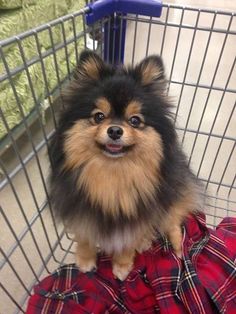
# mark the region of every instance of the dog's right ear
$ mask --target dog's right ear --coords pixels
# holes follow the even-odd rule
[[[150,85],[163,83],[165,80],[164,67],[163,62],[160,56],[156,55],[151,55],[142,60],[136,67],[135,70],[138,75],[140,81],[142,85],[142,86],[146,86]]]
[[[98,56],[95,52],[87,50],[85,50],[81,53],[80,57],[77,68],[76,68],[74,76],[76,80],[78,80],[78,84],[85,85],[82,83],[86,83],[92,81],[96,81],[100,80],[103,73],[106,68],[106,66],[102,59]]]

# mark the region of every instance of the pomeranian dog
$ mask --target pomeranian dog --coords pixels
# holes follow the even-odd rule
[[[54,211],[64,224],[67,230],[73,233],[77,243],[76,262],[82,273],[96,269],[96,256],[98,249],[112,256],[113,274],[121,280],[125,279],[132,268],[136,251],[141,252],[149,247],[158,234],[167,236],[177,256],[181,257],[182,235],[182,223],[189,214],[201,208],[202,200],[202,189],[197,179],[188,168],[186,159],[179,145],[170,110],[171,106],[166,93],[167,82],[165,78],[163,63],[160,57],[155,55],[146,58],[133,68],[124,66],[114,67],[104,63],[98,55],[90,51],[83,51],[73,77],[63,95],[63,99],[65,108],[60,117],[58,127],[52,140],[49,152],[52,164],[50,180],[50,195]]]

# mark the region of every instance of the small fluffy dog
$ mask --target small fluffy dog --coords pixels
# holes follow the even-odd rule
[[[50,194],[54,210],[69,231],[73,233],[77,242],[76,262],[81,272],[87,272],[96,268],[96,254],[98,249],[112,256],[114,275],[123,281],[132,268],[135,252],[145,250],[157,236],[157,232],[168,237],[176,254],[181,257],[182,232],[181,225],[188,214],[200,208],[202,201],[202,194],[200,184],[187,166],[186,159],[179,146],[170,111],[170,106],[166,93],[166,82],[162,60],[159,56],[149,56],[133,68],[115,67],[105,64],[99,56],[92,52],[83,51],[73,78],[63,96],[65,109],[60,118],[58,128],[51,143],[50,152],[52,167],[50,182]]]

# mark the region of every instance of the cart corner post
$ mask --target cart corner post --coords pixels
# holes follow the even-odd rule
[[[87,25],[91,25],[104,17],[108,17],[108,21],[104,22],[104,39],[103,56],[105,61],[114,64],[124,63],[125,38],[126,32],[126,19],[122,18],[127,14],[132,14],[156,17],[160,17],[162,12],[162,0],[99,0],[91,3],[87,6],[86,21]]]

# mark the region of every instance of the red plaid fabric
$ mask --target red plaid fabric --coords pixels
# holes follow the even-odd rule
[[[113,278],[110,258],[106,256],[98,256],[98,272],[82,274],[74,264],[66,265],[61,267],[34,287],[34,295],[30,297],[26,314],[85,314],[89,313],[98,314],[102,313],[149,314],[153,313],[176,314],[210,314],[223,313],[232,314],[236,313],[236,218],[225,218],[215,231],[206,228],[205,217],[201,214],[189,218],[183,228],[183,258],[179,259],[173,252],[170,243],[164,238],[158,239],[152,248],[142,254],[137,255],[134,267],[126,280],[122,282]]]

